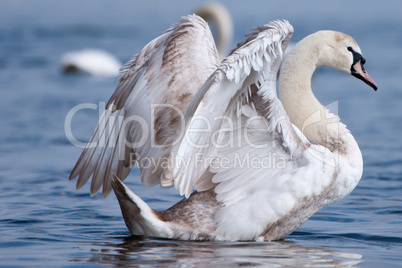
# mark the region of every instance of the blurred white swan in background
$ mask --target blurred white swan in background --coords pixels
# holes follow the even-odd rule
[[[104,197],[113,189],[118,199],[125,222],[131,233],[136,234],[180,239],[241,240],[273,240],[282,239],[301,225],[318,210],[343,198],[354,189],[361,177],[363,164],[360,150],[352,135],[338,117],[323,107],[315,97],[310,86],[312,74],[317,66],[324,65],[354,76],[376,89],[376,85],[364,68],[365,60],[354,38],[340,32],[322,31],[309,35],[297,44],[283,63],[279,84],[280,101],[276,93],[277,72],[293,32],[293,27],[286,21],[275,21],[259,27],[227,57],[221,63],[210,30],[205,21],[195,15],[189,15],[143,48],[125,67],[121,75],[119,85],[107,104],[107,109],[70,175],[70,180],[78,177],[77,188],[81,187],[92,177],[91,196],[103,186]],[[164,211],[155,211],[122,183],[135,163],[139,165],[142,182],[146,185],[175,186],[186,198]]]
[[[203,18],[210,26],[215,24],[216,30],[216,45],[219,55],[220,59],[223,59],[227,54],[230,48],[231,43],[233,38],[233,24],[231,16],[229,12],[225,6],[217,2],[213,2],[202,5],[194,12],[199,16]]]
[[[99,49],[84,49],[82,50],[69,52],[63,55],[61,59],[61,67],[64,72],[81,72],[89,74],[98,77],[113,77],[117,76],[119,71],[122,66],[121,62],[114,56],[107,52]]]
[[[117,76],[122,65],[120,61],[113,55],[103,50],[99,49],[88,48],[83,50],[69,52],[63,55],[61,59],[61,65],[62,71],[66,73],[73,72],[77,72],[86,73],[98,77],[113,77]],[[220,58],[222,59],[226,56],[233,37],[233,25],[231,17],[227,9],[222,4],[215,2],[209,3],[202,6],[195,11],[198,15],[204,18],[208,22],[215,25],[217,30],[216,37],[217,48]]]

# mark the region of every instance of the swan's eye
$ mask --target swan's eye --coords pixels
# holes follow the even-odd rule
[[[361,54],[353,50],[354,49],[350,46],[346,48],[352,53],[353,57],[353,62],[352,66],[358,62],[359,61],[361,61],[361,65],[364,65],[366,61]]]

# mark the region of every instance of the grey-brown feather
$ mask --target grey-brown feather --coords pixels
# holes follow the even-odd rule
[[[77,188],[81,187],[88,181],[92,174],[91,194],[96,193],[103,184],[103,195],[107,196],[111,189],[109,179],[112,172],[118,175],[122,181],[127,177],[135,161],[145,157],[157,161],[170,153],[170,145],[175,139],[182,123],[180,114],[172,111],[168,112],[162,107],[152,113],[150,105],[167,104],[174,106],[181,112],[183,112],[200,87],[210,74],[215,70],[219,60],[217,51],[210,31],[206,22],[195,14],[182,18],[180,22],[170,28],[162,35],[152,41],[146,46],[130,61],[122,68],[119,78],[119,84],[105,107],[110,108],[106,113],[105,126],[114,127],[115,143],[112,147],[109,143],[113,143],[108,133],[98,125],[91,138],[90,143],[96,142],[102,134],[106,136],[106,148],[100,148],[98,143],[96,148],[89,148],[85,149],[76,164],[70,176],[71,180],[78,176]],[[133,148],[127,145],[126,140],[130,143],[136,143],[143,134],[139,122],[129,122],[122,130],[122,126],[114,125],[110,118],[119,116],[126,120],[138,112],[144,114],[154,120],[149,123],[155,136],[147,136],[147,142],[143,147]],[[161,168],[144,169],[140,166],[142,182],[149,186],[160,183]],[[151,138],[160,148],[150,148]],[[147,88],[137,88],[139,82]]]
[[[216,228],[216,222],[214,217],[221,205],[216,199],[216,195],[213,189],[201,192],[193,192],[189,198],[185,198],[170,208],[164,211],[160,211],[156,212],[160,219],[166,222],[171,222],[181,228],[189,230],[196,230],[200,233],[212,233]]]
[[[123,217],[127,227],[129,230],[133,230],[136,223],[142,220],[140,215],[141,211],[139,207],[135,204],[127,194],[124,186],[120,180],[113,174],[113,178],[111,181],[111,185],[114,191],[120,205]]]

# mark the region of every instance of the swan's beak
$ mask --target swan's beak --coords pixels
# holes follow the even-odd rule
[[[359,79],[363,81],[370,86],[375,90],[377,90],[378,87],[377,86],[373,79],[370,77],[365,68],[361,60],[360,60],[352,66],[352,75]]]

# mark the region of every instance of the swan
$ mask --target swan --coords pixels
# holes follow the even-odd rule
[[[77,51],[73,51],[65,53],[62,57],[61,62],[61,67],[64,72],[82,72],[98,77],[113,77],[118,75],[119,71],[122,66],[121,62],[114,56],[107,52],[99,49],[94,49],[88,48]]]
[[[78,176],[77,189],[81,188],[92,176],[90,192],[92,196],[103,186],[104,198],[113,190],[118,200],[126,226],[132,234],[187,240],[224,240],[237,241],[246,240],[269,241],[282,239],[295,230],[318,210],[343,198],[355,188],[362,175],[363,160],[357,142],[339,118],[321,105],[312,92],[310,84],[311,76],[317,66],[324,65],[356,77],[377,90],[377,86],[364,68],[365,60],[356,41],[348,35],[333,31],[320,31],[306,37],[298,43],[283,62],[279,82],[279,100],[276,91],[277,72],[293,33],[293,28],[289,22],[277,20],[258,27],[221,62],[210,31],[205,21],[196,15],[187,15],[160,36],[149,43],[125,66],[120,76],[120,82],[110,99],[96,129],[70,175],[70,181]],[[185,198],[165,211],[155,211],[121,182],[127,177],[135,162],[139,168],[144,185],[174,186]]]
[[[216,2],[212,2],[203,5],[196,10],[195,13],[209,23],[215,24],[217,32],[216,33],[216,45],[219,55],[220,59],[222,59],[226,56],[229,49],[230,44],[233,38],[233,24],[231,16],[229,12],[225,6],[220,3]]]
[[[96,77],[113,77],[117,76],[122,65],[120,61],[116,57],[105,51],[98,49],[87,48],[81,50],[68,52],[63,55],[61,59],[61,67],[64,72],[81,72],[89,74]],[[233,37],[233,23],[229,11],[221,4],[217,2],[211,2],[200,7],[194,12],[208,22],[215,24],[217,29],[216,38],[217,36],[216,44],[220,59],[222,59],[226,56],[228,49]]]

